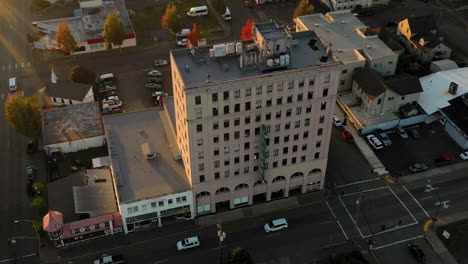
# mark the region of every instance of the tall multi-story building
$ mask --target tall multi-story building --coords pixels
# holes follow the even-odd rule
[[[198,215],[274,199],[323,188],[327,162],[332,120],[339,81],[341,62],[336,61],[314,32],[307,31],[290,34],[272,22],[253,25],[253,39],[199,48],[171,50],[171,59],[177,141],[188,178],[193,190]]]
[[[341,77],[338,92],[350,91],[352,87],[354,71],[362,69],[366,67],[374,69],[383,76],[387,76],[395,74],[396,67],[398,60],[398,55],[389,48],[378,38],[378,34],[372,31],[356,17],[348,11],[337,11],[324,14],[315,14],[297,17],[295,20],[296,24],[296,31],[313,30],[323,43],[330,44],[334,56],[343,63]]]

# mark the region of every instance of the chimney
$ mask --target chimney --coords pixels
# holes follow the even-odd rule
[[[449,86],[449,88],[448,92],[453,95],[456,95],[458,88],[458,84],[453,82],[451,82]]]

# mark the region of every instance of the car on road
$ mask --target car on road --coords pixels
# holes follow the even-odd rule
[[[350,143],[354,142],[354,140],[353,136],[349,131],[345,130],[344,129],[341,133],[341,134],[346,141]]]
[[[416,127],[412,127],[408,129],[409,134],[415,139],[417,139],[421,138],[421,136],[419,132]]]
[[[410,252],[418,262],[422,262],[425,258],[424,252],[422,250],[418,245],[414,243],[409,243],[408,246]]]
[[[28,181],[31,182],[35,182],[37,178],[37,167],[33,166],[27,166],[26,169],[26,176]]]
[[[428,167],[423,163],[417,163],[412,165],[408,168],[411,173],[417,173],[423,171],[428,170]]]
[[[197,236],[193,236],[195,237],[189,237],[177,242],[177,250],[181,251],[182,250],[188,249],[200,246],[200,244],[199,240]]]
[[[334,114],[332,119],[333,123],[336,127],[338,127],[342,126],[342,124],[339,118],[335,115]]]
[[[366,137],[370,145],[376,150],[382,149],[383,148],[383,144],[382,143],[375,135],[371,134],[370,134],[366,136]]]
[[[177,41],[177,45],[182,47],[186,47],[186,43],[187,39],[185,37],[184,39]]]
[[[28,154],[33,154],[36,150],[36,145],[32,139],[31,139],[26,142],[26,150]]]
[[[149,82],[145,84],[145,88],[156,89],[162,89],[162,85],[158,83],[155,83]]]
[[[435,159],[435,163],[439,166],[442,166],[454,163],[455,162],[455,158],[453,156],[449,155],[443,155]]]
[[[158,77],[162,76],[162,73],[160,71],[156,70],[152,70],[146,74],[148,75],[146,76],[153,77]]]
[[[408,139],[408,135],[402,127],[398,126],[399,127],[395,128],[395,132],[399,135],[401,139]]]
[[[270,222],[265,224],[264,227],[265,232],[268,232],[266,233],[277,231],[288,228],[288,224],[285,218],[281,218],[279,219],[273,220]]]
[[[162,83],[162,79],[159,77],[147,77],[147,82],[156,83]]]
[[[392,142],[387,134],[388,133],[386,133],[382,131],[377,131],[376,135],[383,144],[384,146],[388,146],[387,147],[392,145]]]
[[[126,261],[122,254],[112,255],[113,256],[109,255],[103,254],[100,259],[95,260],[94,263],[95,264],[122,264],[126,263]]]
[[[158,59],[154,61],[153,66],[155,67],[168,65],[168,64],[167,60],[162,59]]]
[[[468,160],[468,151],[466,151],[460,154],[460,158],[463,160]]]

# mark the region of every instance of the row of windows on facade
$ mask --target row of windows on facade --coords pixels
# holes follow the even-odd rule
[[[300,93],[296,95],[296,102],[300,102],[304,100],[304,93]],[[293,103],[295,95],[291,94],[286,97],[286,103]],[[201,105],[202,101],[202,96],[195,96],[195,105]],[[276,99],[276,105],[283,105],[283,97],[279,95]],[[263,100],[259,99],[255,101],[255,106],[257,109],[262,107],[262,101]],[[265,106],[268,107],[272,106],[273,102],[272,98],[265,100]],[[329,91],[327,87],[322,90],[322,97],[327,97]],[[307,99],[314,99],[313,91],[307,91]],[[246,102],[244,109],[246,111],[251,110],[251,102]],[[218,102],[218,94],[212,94],[212,102]],[[226,100],[230,99],[229,98],[229,90],[222,93],[226,95],[222,97]],[[236,112],[240,111],[240,104],[235,104],[234,111]],[[228,114],[229,110],[224,112],[224,114]],[[239,97],[235,96],[235,98],[239,98],[240,94]],[[226,110],[226,105],[225,108]]]
[[[52,97],[53,101],[53,102],[57,103],[57,101],[58,101],[56,97]],[[60,99],[62,104],[65,104],[65,99],[62,98]],[[68,101],[71,106],[73,103],[73,101],[72,100],[68,100]]]
[[[212,107],[212,116],[218,116],[221,114],[231,114],[230,108],[231,110],[231,105],[225,105],[222,109],[224,113],[220,113],[220,109],[217,107]],[[252,110],[251,106],[251,102],[245,102],[243,111],[248,111]],[[202,111],[201,109],[196,109],[196,119],[200,119],[203,118]],[[241,104],[235,104],[233,113],[237,113],[241,112]],[[262,106],[262,100],[256,100],[255,109],[260,109]],[[322,102],[320,106],[320,110],[326,110],[327,102]],[[302,107],[296,107],[296,115],[300,115],[302,112]],[[306,113],[310,113],[312,109],[312,105],[308,105],[306,108]],[[280,96],[277,100],[277,105],[282,105],[282,99]],[[267,99],[266,107],[271,107],[271,99]],[[291,108],[286,110],[286,116],[291,116]],[[276,112],[276,118],[281,118],[281,111]],[[289,95],[288,97],[288,104],[289,102]]]
[[[165,201],[163,200],[156,202],[149,203],[151,208],[156,208],[157,206],[162,207],[165,205]],[[135,206],[131,207],[128,207],[127,210],[129,214],[136,213],[140,212],[139,211],[139,206]],[[180,197],[176,197],[176,203],[186,202],[187,200],[186,196],[182,196]],[[142,204],[141,207],[142,211],[146,211],[148,209],[148,205],[146,204]],[[167,203],[168,205],[172,205],[173,203],[173,199],[167,199]]]
[[[228,179],[231,175],[231,171],[229,170],[225,170],[224,173],[224,177]],[[244,175],[245,175],[249,174],[250,168],[249,166],[245,166],[243,170]],[[235,168],[233,172],[234,177],[235,176],[239,176],[240,174],[240,170],[239,168]],[[290,163],[292,165],[296,164],[298,160],[298,157],[292,157]],[[214,172],[214,180],[219,180],[220,178],[220,172]],[[287,166],[288,164],[288,159],[282,159],[281,162],[281,166]],[[205,182],[205,175],[199,175],[199,182],[201,183]],[[279,165],[279,161],[274,161],[273,160],[272,165],[273,168],[277,168]],[[305,162],[306,160],[306,155],[304,155],[299,157],[299,162]],[[320,152],[316,152],[314,155],[314,159],[319,159],[320,157]],[[258,172],[259,166],[254,166],[253,168],[254,172]],[[265,169],[268,169],[270,163],[266,162],[265,165]]]

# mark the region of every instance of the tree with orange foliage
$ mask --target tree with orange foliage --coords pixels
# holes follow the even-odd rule
[[[201,37],[198,29],[196,23],[194,23],[192,29],[187,37],[186,47],[189,48],[190,48],[190,44],[194,46],[198,46],[199,41]]]
[[[248,39],[252,39],[253,35],[252,34],[252,29],[254,22],[254,20],[253,19],[249,19],[246,21],[246,25],[242,27],[242,34],[241,39],[243,40]]]
[[[164,16],[162,17],[162,21],[161,23],[162,27],[163,27],[169,30],[173,33],[175,33],[181,30],[182,26],[181,21],[181,17],[182,16],[178,15],[176,5],[171,3],[167,5]]]
[[[71,30],[66,22],[60,22],[58,25],[57,34],[56,32],[55,38],[60,47],[63,51],[67,53],[71,53],[77,46],[77,43],[75,39]]]

